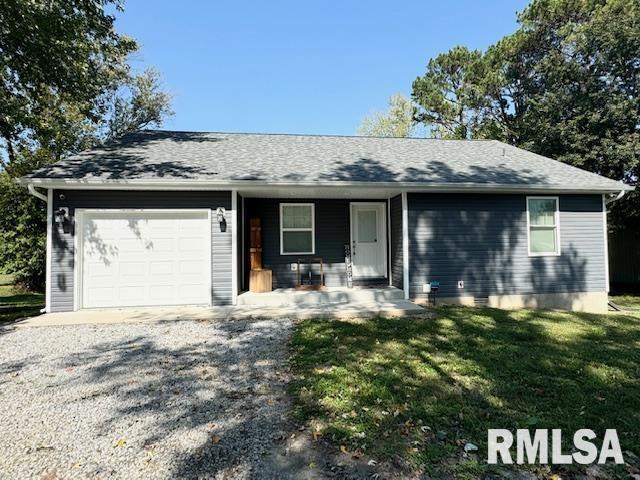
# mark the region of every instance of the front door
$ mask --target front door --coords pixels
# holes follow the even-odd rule
[[[353,202],[351,206],[351,247],[353,271],[353,277],[387,277],[386,252],[386,226],[385,203],[363,203]]]

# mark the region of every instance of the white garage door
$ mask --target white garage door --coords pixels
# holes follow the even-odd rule
[[[156,212],[151,211],[119,212],[80,212],[82,219],[81,307],[86,308],[193,304],[210,304],[209,286],[211,273],[210,250],[211,229],[208,211]]]

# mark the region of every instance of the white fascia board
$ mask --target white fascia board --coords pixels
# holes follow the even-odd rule
[[[623,184],[607,187],[594,187],[575,185],[538,185],[516,186],[508,184],[442,183],[394,182],[362,182],[340,181],[323,182],[319,181],[301,182],[265,181],[250,180],[216,181],[195,179],[181,180],[148,180],[144,179],[132,180],[95,180],[28,178],[20,178],[17,182],[24,185],[30,184],[45,188],[72,189],[145,190],[224,190],[250,188],[296,188],[317,187],[331,189],[341,189],[347,187],[355,189],[400,188],[410,193],[415,192],[447,192],[458,193],[472,191],[476,192],[497,193],[589,193],[597,194],[606,193],[617,193],[622,190],[630,191],[635,189],[631,186]]]

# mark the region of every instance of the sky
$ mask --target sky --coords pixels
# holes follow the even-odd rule
[[[516,14],[529,3],[523,0],[405,1],[262,1],[128,0],[124,13],[117,14],[116,29],[135,38],[142,48],[129,59],[135,72],[152,65],[161,72],[164,89],[172,94],[174,115],[162,128],[175,130],[353,135],[365,114],[385,109],[389,96],[395,93],[410,94],[412,81],[424,72],[429,59],[457,45],[483,49],[516,29]]]

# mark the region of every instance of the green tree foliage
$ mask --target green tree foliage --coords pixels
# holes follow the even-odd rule
[[[416,108],[411,100],[400,94],[396,94],[391,96],[388,102],[388,110],[385,112],[376,112],[364,118],[358,130],[358,135],[368,136],[391,137],[410,137],[415,136],[416,130],[416,125],[414,118]]]
[[[438,137],[463,139],[470,138],[481,120],[474,80],[476,76],[476,70],[480,65],[481,53],[476,50],[472,51],[460,46],[429,61],[425,75],[416,79],[413,84],[413,99],[420,107],[415,118],[430,127],[433,135]]]
[[[0,271],[15,274],[18,281],[33,289],[42,289],[44,285],[45,255],[45,204],[14,183],[14,179],[65,156],[139,128],[160,125],[164,117],[170,114],[170,97],[161,90],[158,73],[152,69],[135,76],[130,73],[126,57],[137,48],[135,41],[114,31],[114,17],[106,13],[105,9],[122,10],[120,0],[52,0],[45,2],[26,0],[0,1],[0,207],[3,214],[0,218]]]
[[[519,16],[519,29],[480,54],[458,47],[430,61],[425,75],[414,82],[413,97],[425,111],[417,118],[438,130],[444,125],[454,138],[495,138],[608,177],[636,184],[640,173],[640,98],[639,91],[640,69],[640,2],[636,0],[534,0]],[[614,203],[610,220],[613,225],[634,223],[640,226],[640,196],[634,192],[626,201]]]
[[[138,48],[133,40],[118,34],[113,27],[115,18],[104,11],[106,6],[121,8],[119,0],[56,0],[44,1],[22,0],[3,0],[0,6],[0,110],[0,132],[9,162],[16,160],[15,154],[21,144],[45,146],[60,155],[65,152],[68,140],[61,135],[58,126],[81,120],[96,121],[103,115],[108,92],[114,91],[128,74],[127,55]]]
[[[160,127],[167,116],[173,115],[171,108],[171,96],[162,90],[160,83],[160,75],[155,69],[151,68],[130,80],[119,95],[115,95],[110,113],[105,120],[106,128],[103,141],[118,137],[130,132],[148,127]]]

